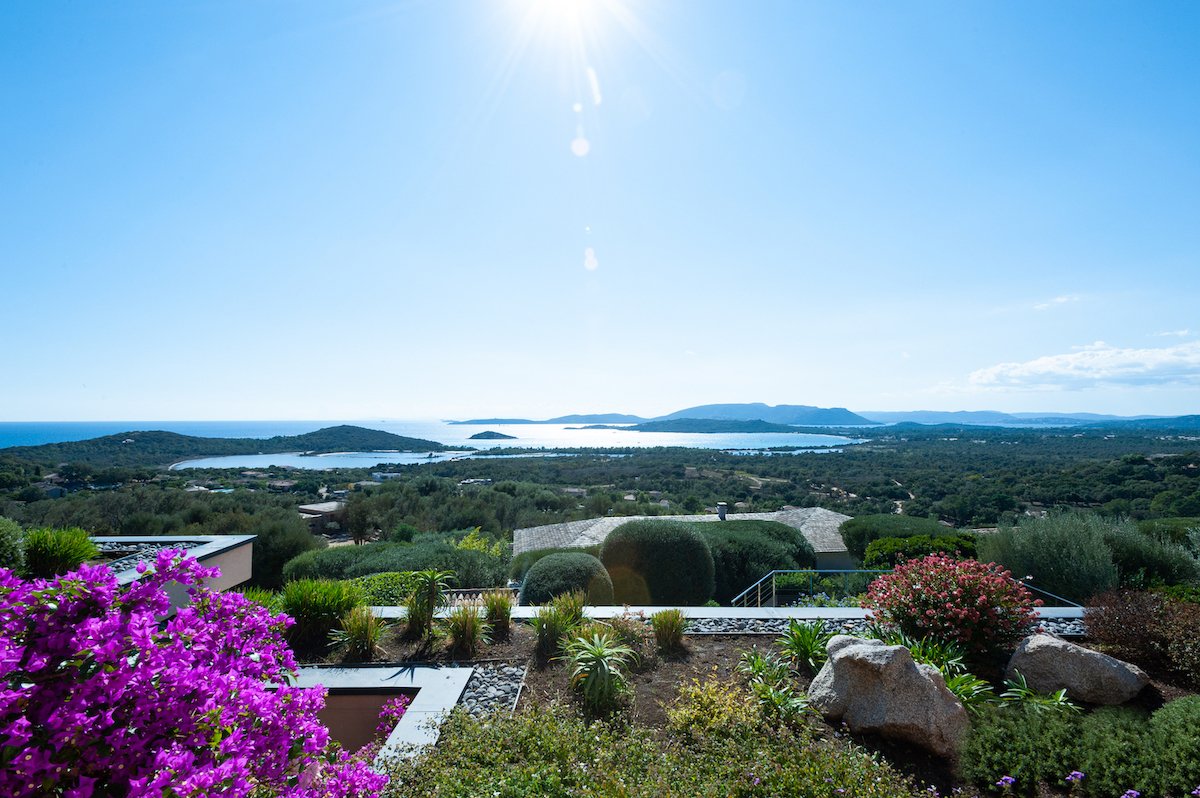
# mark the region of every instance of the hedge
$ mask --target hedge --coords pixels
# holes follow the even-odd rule
[[[615,602],[623,604],[699,606],[712,597],[715,587],[713,555],[703,536],[691,525],[676,521],[638,520],[621,525],[608,535],[601,548],[601,559],[613,582]]]
[[[862,515],[841,523],[840,530],[844,542],[851,555],[860,561],[864,558],[867,546],[874,540],[887,537],[911,537],[916,535],[941,536],[947,534],[954,534],[955,530],[945,526],[930,518],[889,514]]]

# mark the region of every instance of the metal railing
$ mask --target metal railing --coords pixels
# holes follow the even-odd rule
[[[803,594],[812,595],[822,591],[817,589],[827,587],[819,583],[831,578],[836,582],[839,574],[842,582],[839,596],[853,595],[851,588],[852,575],[870,575],[863,583],[863,587],[879,574],[890,573],[890,570],[774,570],[769,573],[731,600],[731,606],[740,607],[770,607],[779,606],[780,597],[793,597]],[[797,579],[787,581],[799,581],[799,586],[778,584],[778,576],[795,575]],[[807,580],[807,592],[802,585]]]

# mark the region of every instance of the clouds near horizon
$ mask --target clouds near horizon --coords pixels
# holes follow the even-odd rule
[[[1005,362],[971,372],[968,380],[971,385],[980,388],[1045,390],[1078,390],[1106,385],[1139,386],[1200,383],[1200,340],[1160,348],[1136,348],[1112,346],[1102,341],[1076,348],[1073,352],[1048,355],[1021,362]]]

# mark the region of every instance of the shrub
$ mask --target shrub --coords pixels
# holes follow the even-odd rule
[[[987,707],[996,704],[996,697],[990,683],[970,673],[962,672],[945,678],[946,686],[973,716],[979,714]]]
[[[592,713],[599,714],[607,713],[616,707],[618,699],[628,691],[628,685],[625,673],[633,653],[631,649],[620,644],[611,635],[597,634],[586,638],[580,637],[569,640],[565,647],[565,657],[572,669],[571,685],[582,692],[585,705]]]
[[[1137,525],[1139,531],[1148,536],[1161,541],[1190,547],[1191,533],[1200,530],[1200,518],[1194,517],[1174,517],[1170,518],[1161,518],[1139,521]],[[1195,554],[1200,555],[1200,551],[1194,551]]]
[[[560,607],[553,604],[542,606],[535,615],[531,622],[537,639],[536,652],[539,658],[544,661],[552,656],[558,651],[561,641],[579,625],[579,619],[572,616]]]
[[[393,623],[374,615],[368,606],[356,606],[341,617],[340,628],[330,631],[330,642],[333,652],[351,661],[369,661],[382,651],[379,644],[386,632],[392,627]]]
[[[867,547],[872,541],[882,538],[904,538],[920,535],[936,537],[946,534],[953,534],[955,530],[945,526],[930,518],[889,514],[857,516],[842,523],[839,529],[847,549],[856,560],[863,561]]]
[[[982,537],[979,541],[979,556],[980,560],[997,562],[1016,574],[1032,576],[1032,585],[1080,603],[1086,602],[1093,595],[1114,588],[1118,581],[1118,574],[1106,536],[1111,523],[1095,515],[1079,513],[1055,513],[1043,518],[1022,518],[1015,527],[1003,527],[996,533]]]
[[[281,595],[273,591],[262,588],[251,586],[243,586],[236,589],[240,593],[247,599],[274,612],[280,612]]]
[[[408,597],[416,588],[418,581],[415,576],[415,572],[391,572],[374,574],[347,580],[362,590],[364,603],[373,606],[402,606]]]
[[[282,567],[282,579],[283,583],[305,579],[314,579],[335,580],[346,579],[350,568],[361,560],[362,556],[361,552],[366,546],[339,546],[318,550],[306,551],[288,560]]]
[[[972,560],[958,560],[942,555],[930,555],[922,559],[906,563],[873,581],[863,605],[873,610],[872,617],[877,621],[893,625],[912,637],[932,636],[960,643],[973,653],[995,653],[1014,644],[1030,629],[1036,618],[1034,608],[1038,603],[1024,586],[1012,580],[1010,574],[993,563],[985,564]]]
[[[1167,668],[1194,684],[1200,685],[1200,605],[1173,600],[1158,593],[1122,590],[1109,592],[1096,597],[1085,613],[1085,622],[1090,636],[1116,656],[1134,663],[1149,671]]]
[[[282,611],[296,621],[287,632],[288,643],[301,655],[321,655],[327,651],[330,633],[340,627],[341,619],[355,607],[362,604],[362,593],[357,587],[345,582],[326,580],[300,580],[284,585],[280,604]]]
[[[1120,585],[1128,587],[1143,588],[1159,584],[1175,585],[1194,581],[1200,574],[1200,568],[1195,557],[1183,546],[1143,534],[1131,520],[1109,521],[1105,533],[1105,541],[1112,553],[1112,560],[1117,569]]]
[[[1153,591],[1173,600],[1195,604],[1200,604],[1200,585],[1174,585],[1155,588]]]
[[[248,533],[256,535],[252,549],[252,582],[259,587],[277,588],[284,582],[283,571],[285,564],[305,552],[322,549],[326,546],[325,540],[310,533],[307,526],[294,511],[281,508],[270,508],[255,514]]]
[[[25,563],[25,572],[32,578],[49,578],[66,573],[95,558],[99,551],[85,530],[77,528],[59,529],[30,529],[24,535]]]
[[[704,522],[695,524],[702,532],[711,551],[714,564],[715,591],[713,597],[722,604],[726,604],[748,587],[773,570],[793,570],[800,567],[784,543],[754,532],[727,531],[722,523]]]
[[[323,705],[322,691],[288,686],[297,666],[282,637],[288,621],[236,593],[216,594],[200,585],[218,574],[175,551],[159,552],[152,574],[123,587],[107,567],[84,566],[39,588],[9,575],[0,576],[0,624],[11,656],[0,658],[0,681],[7,686],[0,703],[0,728],[5,738],[0,771],[0,794],[11,796],[46,795],[219,795],[240,798],[253,795],[376,795],[386,781],[357,761],[340,760],[326,749],[329,734],[316,717]],[[192,602],[164,621],[171,604],[166,588],[174,583],[189,588]],[[307,786],[295,784],[304,772]]]
[[[500,638],[506,638],[510,635],[511,623],[511,617],[513,602],[512,594],[507,590],[496,590],[484,594],[483,601],[486,622],[496,636]]]
[[[755,718],[754,706],[743,690],[722,680],[710,679],[702,683],[694,678],[691,683],[680,687],[677,699],[667,710],[669,728],[686,742],[693,743],[719,736],[736,733],[739,727],[751,724]]]
[[[1149,788],[1159,795],[1190,795],[1193,788],[1200,789],[1200,744],[1200,696],[1193,695],[1175,700],[1158,709],[1150,719],[1150,749],[1158,755],[1150,763]]]
[[[822,623],[818,621],[804,623],[791,619],[784,633],[776,641],[785,657],[789,659],[796,669],[815,676],[827,658],[826,645],[833,635],[825,631]]]
[[[714,566],[711,552],[703,537],[687,524],[679,522],[646,520],[629,522],[618,527],[609,534],[601,548],[601,559],[613,582],[614,600],[619,603],[693,606],[702,604],[712,596],[714,588]]]
[[[480,647],[491,642],[490,629],[481,614],[481,607],[474,604],[464,604],[453,608],[441,622],[441,628],[449,649],[453,652],[465,655],[470,658],[474,657]]]
[[[728,520],[724,522],[698,522],[692,523],[701,533],[718,531],[725,535],[739,536],[743,535],[767,538],[783,545],[789,557],[796,562],[798,568],[810,568],[816,565],[816,556],[811,544],[799,529],[780,522],[753,520]]]
[[[976,540],[974,535],[966,534],[932,537],[925,535],[916,535],[905,538],[896,537],[880,538],[873,541],[867,546],[863,560],[863,568],[884,570],[894,568],[900,561],[915,559],[935,553],[942,553],[972,559],[976,557]]]
[[[540,559],[529,569],[521,589],[519,603],[523,605],[542,604],[563,593],[582,591],[586,593],[588,603],[595,605],[608,605],[613,603],[613,584],[603,564],[594,556],[579,551],[552,554]]]
[[[1148,792],[1147,774],[1153,769],[1154,752],[1149,748],[1149,731],[1148,718],[1144,712],[1127,707],[1101,707],[1080,719],[1077,736],[1070,750],[1071,767],[1086,774],[1082,784],[1087,794],[1098,796],[1118,796],[1134,786]]]
[[[1025,706],[1035,711],[1074,713],[1081,712],[1080,707],[1068,699],[1065,688],[1049,693],[1042,693],[1028,686],[1025,676],[1017,671],[1015,678],[1005,680],[1006,690],[1000,694],[999,698],[1002,703]]]
[[[21,526],[14,521],[4,517],[0,517],[0,568],[5,568],[18,573],[22,572],[24,567],[24,548]]]
[[[1200,605],[1169,600],[1166,604],[1158,629],[1158,635],[1165,643],[1166,656],[1168,664],[1175,672],[1195,686],[1200,686]]]
[[[529,569],[538,561],[544,557],[558,553],[573,553],[582,552],[599,557],[599,544],[582,548],[552,548],[529,551],[513,556],[509,568],[509,578],[516,581],[523,581]]]
[[[613,636],[619,644],[629,647],[632,651],[631,664],[635,667],[645,667],[654,660],[657,648],[654,629],[646,621],[644,613],[638,612],[634,613],[626,611],[619,615],[613,616],[603,622],[601,630]],[[576,632],[574,636],[581,636],[581,632]]]
[[[491,588],[505,584],[506,559],[482,551],[458,548],[452,544],[444,541],[423,541],[412,544],[376,544],[354,547],[365,552],[359,561],[348,568],[346,576],[355,577],[382,572],[431,570],[452,571],[456,574],[456,585],[460,588]]]
[[[1071,755],[1072,745],[1078,735],[1080,720],[1076,714],[1038,711],[1030,706],[987,707],[973,717],[970,729],[964,740],[959,757],[959,769],[964,778],[982,787],[991,788],[999,774],[1008,774],[1015,778],[1014,792],[1033,795],[1039,781],[1056,784],[1068,773],[1076,768]]]
[[[684,649],[684,636],[687,624],[686,615],[676,607],[659,611],[651,615],[651,623],[656,643],[659,649],[665,652],[677,652]]]

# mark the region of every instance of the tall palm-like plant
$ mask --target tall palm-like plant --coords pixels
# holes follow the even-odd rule
[[[447,594],[454,577],[454,572],[430,569],[413,573],[414,589],[406,601],[407,621],[407,632],[410,637],[427,638],[431,635],[436,612],[447,602]]]
[[[586,637],[578,637],[567,643],[565,657],[572,666],[572,685],[581,691],[588,709],[596,713],[603,713],[615,707],[618,698],[628,690],[628,684],[625,672],[633,655],[632,649],[618,643],[608,633],[597,633]]]

